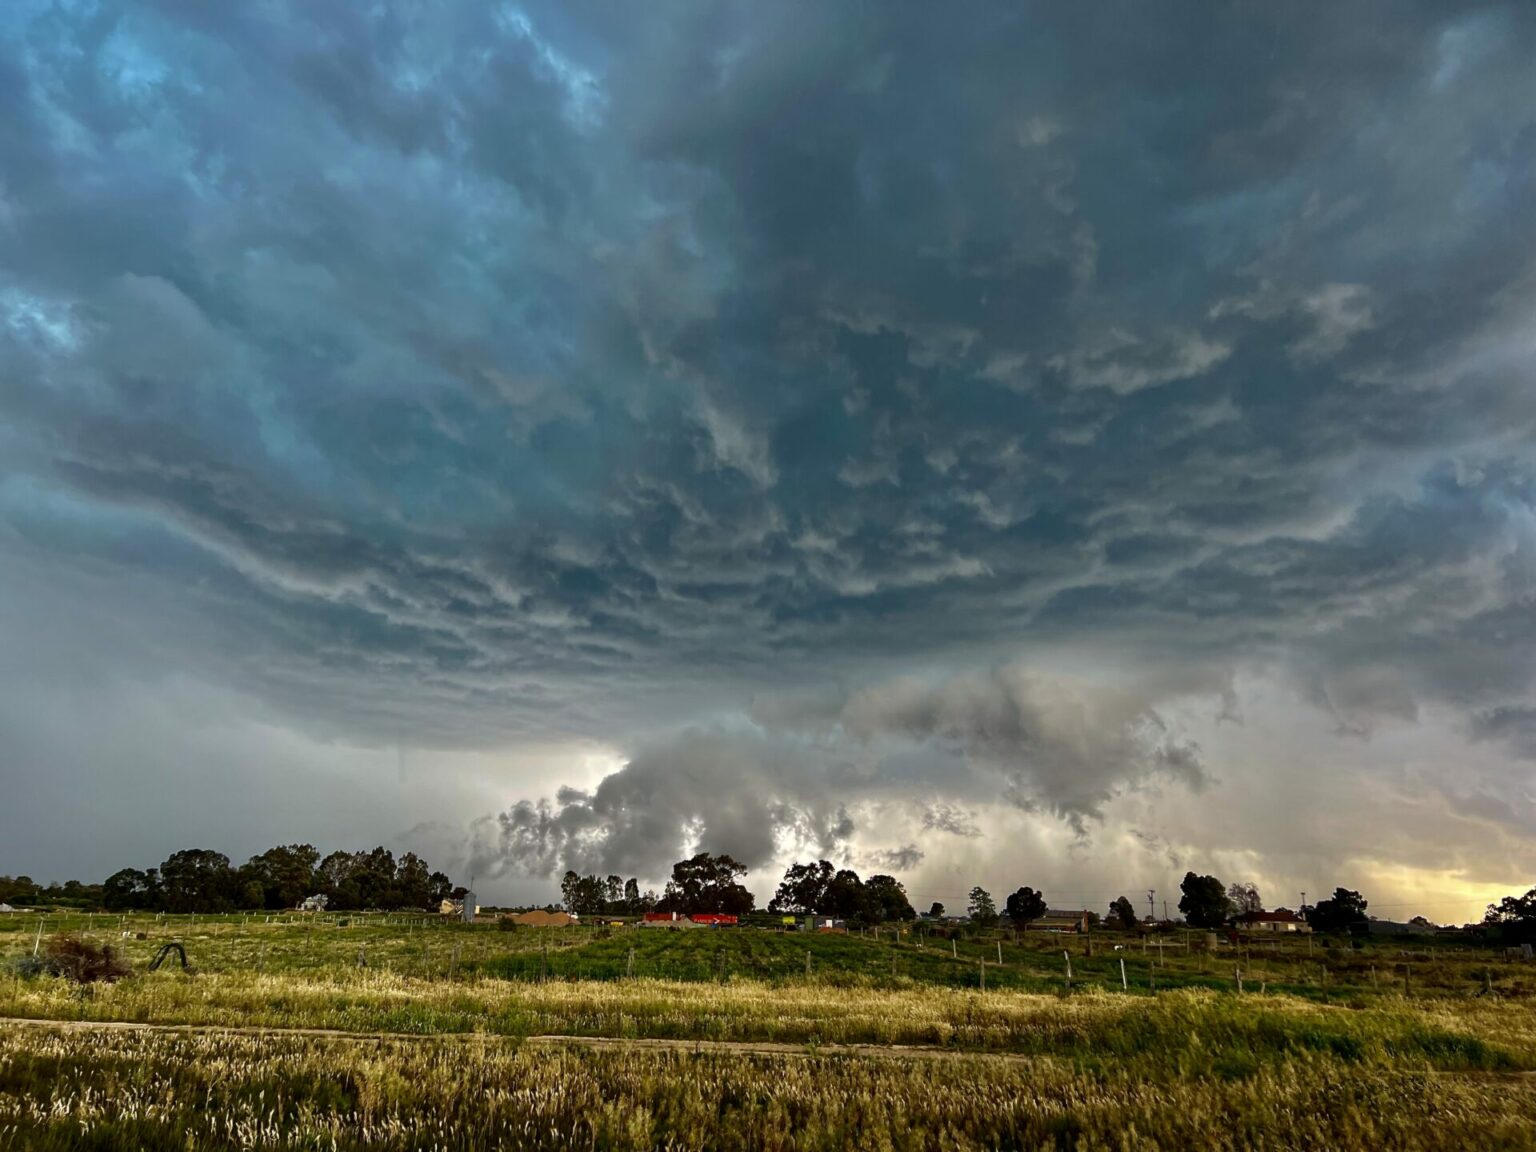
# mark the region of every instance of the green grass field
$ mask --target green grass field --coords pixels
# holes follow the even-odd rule
[[[1529,967],[1465,947],[1335,949],[1320,942],[1208,952],[1167,939],[1162,954],[1130,937],[1052,938],[945,940],[767,931],[588,928],[512,931],[404,917],[57,917],[15,916],[0,924],[0,959],[26,957],[56,929],[120,947],[135,973],[119,983],[81,986],[0,966],[0,1069],[0,1148],[652,1148],[1070,1148],[1536,1148],[1536,1001]],[[170,939],[184,943],[194,971],[144,969]],[[612,1039],[618,1046],[570,1049],[557,1037]]]

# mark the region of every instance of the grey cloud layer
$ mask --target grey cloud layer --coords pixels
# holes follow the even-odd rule
[[[590,793],[512,809],[477,842],[539,871],[567,859],[644,870],[693,835],[761,859],[783,841],[836,845],[841,796],[956,805],[953,832],[987,781],[1085,828],[1114,794],[1152,775],[1200,783],[1211,771],[1163,705],[1192,692],[1237,716],[1227,685],[1240,665],[1292,679],[1350,735],[1443,706],[1475,737],[1528,758],[1536,646],[1530,317],[1536,232],[1536,23],[1523,7],[1265,10],[977,7],[956,21],[909,9],[747,4],[699,8],[102,4],[89,8],[17,2],[0,17],[0,601],[23,614],[41,572],[78,595],[111,586],[173,633],[154,650],[98,654],[125,677],[186,670],[259,695],[306,729],[358,743],[492,746],[525,738],[602,737],[635,752],[629,767]],[[1029,652],[1066,653],[1115,675],[1041,678]]]

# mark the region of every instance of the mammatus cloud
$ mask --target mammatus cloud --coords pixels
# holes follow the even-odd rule
[[[935,804],[924,808],[922,815],[922,828],[926,831],[939,831],[962,837],[973,838],[982,835],[973,815],[945,804]]]
[[[1364,813],[1395,795],[1418,839],[1382,837],[1371,874],[1490,877],[1523,851],[1536,654],[1536,391],[1529,386],[1536,285],[1536,19],[1526,7],[1322,13],[980,8],[958,22],[903,8],[744,4],[674,10],[310,5],[42,4],[0,6],[0,718],[35,787],[8,790],[0,834],[34,872],[110,871],[120,859],[75,860],[47,829],[63,812],[85,829],[174,776],[197,683],[258,721],[219,720],[274,760],[348,773],[382,763],[370,793],[402,830],[423,824],[409,763],[444,765],[445,826],[475,822],[465,867],[543,877],[567,865],[647,872],[700,844],[764,862],[800,852],[899,862],[935,886],[1006,857],[1053,863],[1103,844],[1155,871],[1226,844],[1244,876],[1305,867],[1270,831],[1281,782],[1333,782]],[[1357,837],[1323,809],[1306,852],[1345,868]],[[252,850],[289,835],[271,814],[248,822]],[[578,753],[597,744],[625,766],[598,780]],[[146,816],[142,835],[158,844],[181,829]],[[1318,725],[1306,766],[1285,751]]]

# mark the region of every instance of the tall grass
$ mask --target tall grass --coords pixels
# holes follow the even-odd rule
[[[1536,1097],[1499,1078],[1404,1073],[1371,1060],[1347,1061],[1328,1051],[1300,1052],[1278,1063],[1152,1086],[1135,1072],[1108,1065],[1090,1073],[1048,1058],[1024,1063],[976,1057],[942,1061],[531,1049],[500,1041],[362,1041],[280,1036],[126,1034],[92,1036],[0,1030],[0,1149],[440,1149],[688,1149],[737,1150],[1072,1148],[1095,1149],[1398,1149],[1527,1148],[1536,1140]]]

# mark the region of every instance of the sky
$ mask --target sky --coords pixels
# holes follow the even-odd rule
[[[1034,885],[1058,908],[1171,896],[1186,869],[1257,884],[1270,906],[1355,887],[1381,916],[1459,922],[1536,881],[1536,26],[1528,5],[998,4],[514,4],[11,0],[0,7],[0,840],[0,872],[90,880],[197,845],[241,859],[278,842],[417,850],[492,901],[548,900],[566,867],[664,882],[672,862],[698,849],[733,853],[764,900],[789,861],[819,858],[902,879],[916,904]]]

